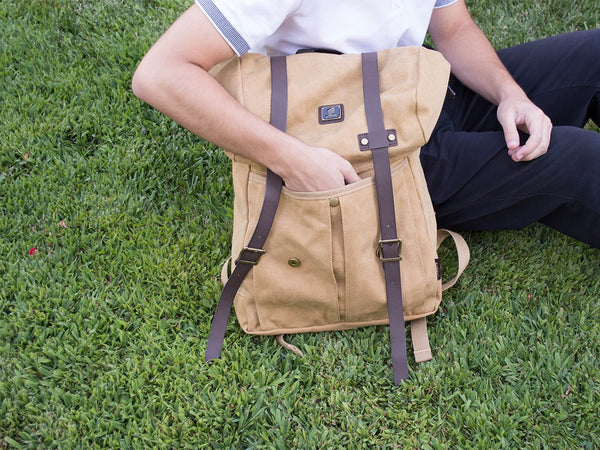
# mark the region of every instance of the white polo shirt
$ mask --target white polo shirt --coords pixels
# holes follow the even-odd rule
[[[269,55],[292,54],[303,48],[322,48],[335,50],[345,53],[357,53],[381,50],[397,46],[419,46],[423,43],[433,9],[449,5],[458,0],[194,0],[238,55],[249,51]]]

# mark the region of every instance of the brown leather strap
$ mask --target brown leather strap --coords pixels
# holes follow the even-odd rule
[[[372,153],[378,204],[381,238],[379,249],[385,275],[393,370],[395,385],[408,377],[408,369],[405,328],[402,300],[400,267],[399,263],[401,244],[397,236],[392,182],[388,148],[390,140],[384,126],[383,115],[380,98],[377,52],[362,54],[363,88],[365,108],[367,118],[369,147]]]
[[[272,225],[278,205],[283,182],[281,178],[273,172],[268,169],[263,204],[259,218],[253,234],[247,246],[241,251],[233,271],[222,292],[214,315],[206,349],[205,360],[209,361],[218,358],[221,353],[226,327],[235,296],[244,279],[254,265],[258,263],[259,259],[264,252],[263,247]],[[285,56],[271,57],[271,124],[282,131],[286,131],[287,113],[287,69]]]

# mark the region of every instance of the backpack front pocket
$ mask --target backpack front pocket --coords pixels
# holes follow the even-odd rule
[[[380,236],[375,180],[370,177],[338,189],[319,192],[296,192],[283,188],[274,222],[264,247],[265,252],[244,282],[238,301],[252,319],[253,325],[245,328],[246,332],[260,334],[276,334],[350,328],[364,325],[387,323],[387,302],[385,281],[381,261],[376,253]],[[428,271],[435,270],[435,249],[432,242],[423,247],[423,237],[417,235],[428,233],[423,213],[410,198],[410,191],[415,187],[406,158],[392,167],[392,178],[398,237],[403,240],[401,267],[405,310],[417,307],[427,287]],[[245,238],[247,243],[258,219],[264,195],[265,179],[263,175],[251,172],[248,181],[249,221]],[[437,285],[431,285],[432,295],[436,295]]]
[[[360,275],[354,283],[368,283],[380,298],[364,298],[365,302],[375,303],[380,322],[386,318],[384,282],[381,278],[381,264],[374,254],[379,233],[375,188],[373,176],[335,190],[316,192],[296,192],[283,188],[274,222],[264,247],[265,252],[244,283],[243,296],[246,307],[252,304],[257,322],[256,330],[246,330],[257,333],[301,332],[321,329],[346,328],[347,273],[355,265],[360,266],[366,262],[373,267],[365,271],[366,277]],[[248,180],[249,222],[245,239],[248,240],[258,219],[264,195],[265,177],[256,173],[251,173]],[[349,214],[349,210],[359,211],[350,220],[359,220],[363,229],[359,233],[347,232],[344,217]],[[358,246],[368,249],[358,258],[354,258]],[[348,256],[348,248],[353,253]]]
[[[330,325],[339,321],[336,280],[333,272],[332,249],[333,245],[330,202],[327,195],[297,194],[283,188],[275,219],[264,247],[265,252],[244,283],[248,295],[253,299],[244,300],[255,304],[258,328],[248,332],[275,334],[286,331]],[[249,212],[248,240],[258,219],[264,195],[265,177],[251,172],[248,184]]]

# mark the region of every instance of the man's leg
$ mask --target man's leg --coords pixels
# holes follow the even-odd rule
[[[447,101],[431,141],[422,149],[421,158],[440,227],[472,230],[521,228],[533,222],[538,221],[600,249],[600,134],[578,128],[590,118],[598,123],[600,119],[600,60],[596,54],[600,44],[600,31],[589,32],[573,33],[502,50],[500,54],[507,67],[531,97],[551,118],[555,125],[548,153],[533,161],[516,163],[508,156],[503,134],[496,118],[496,108],[453,79],[452,83],[457,93],[457,99]]]
[[[554,127],[551,147],[545,155],[528,162],[514,162],[507,154],[502,131],[473,132],[438,131],[421,154],[422,161],[439,226],[460,230],[519,229],[537,221],[600,249],[600,134],[574,127]]]

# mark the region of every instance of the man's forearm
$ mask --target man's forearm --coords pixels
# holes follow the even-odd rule
[[[498,105],[497,118],[502,127],[509,154],[515,162],[535,159],[547,151],[551,136],[552,126],[550,119],[535,105],[530,100],[503,65],[487,38],[473,21],[463,1],[459,1],[451,5],[434,11],[430,23],[429,31],[436,46],[449,61],[454,75],[465,85],[491,102]],[[530,135],[522,146],[518,130],[524,131]]]
[[[216,64],[232,56],[233,51],[203,14],[197,7],[191,7],[169,29],[149,51],[136,70],[132,83],[133,90],[137,96],[197,135],[236,154],[264,165],[282,177],[289,189],[311,191],[332,189],[360,179],[350,164],[329,149],[314,148],[278,130],[248,111],[223,88],[207,71]]]
[[[449,19],[445,17],[437,18],[439,22],[457,20],[454,27],[436,26],[434,12],[433,23],[430,32],[437,48],[451,64],[453,74],[464,84],[491,102],[497,105],[508,96],[526,97],[524,92],[518,85],[497,56],[496,52],[483,32],[472,20],[466,10],[457,5],[457,13],[449,13]]]
[[[333,189],[360,180],[350,163],[328,149],[311,147],[291,136],[278,130],[248,111],[223,88],[203,69],[193,64],[178,64],[170,68],[163,66],[155,72],[151,67],[140,66],[134,79],[133,86],[136,95],[194,133],[236,154],[264,165],[282,177],[287,187],[292,190],[303,191],[317,191]]]
[[[151,59],[142,62],[134,79],[133,88],[136,95],[193,133],[209,141],[234,153],[274,169],[280,169],[281,150],[295,146],[289,136],[280,132],[249,112],[226,92],[218,82],[203,69],[192,63],[182,63],[163,65],[159,67],[152,67],[154,63]]]

